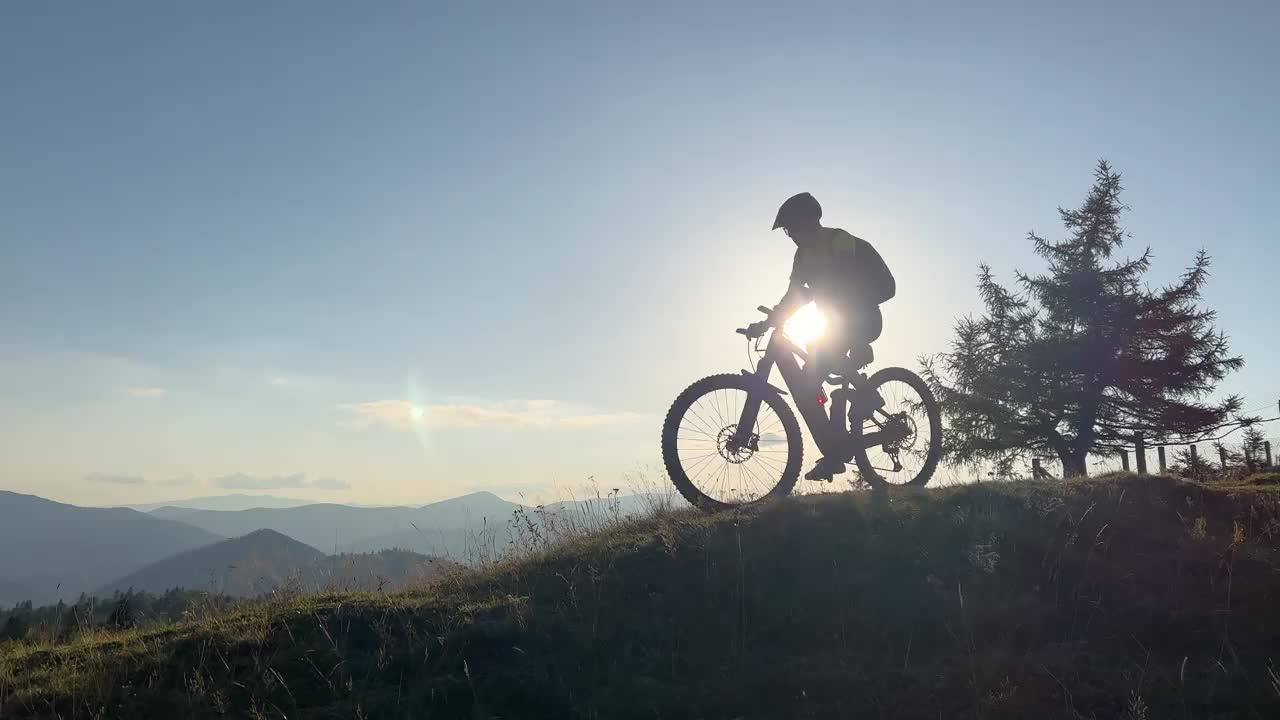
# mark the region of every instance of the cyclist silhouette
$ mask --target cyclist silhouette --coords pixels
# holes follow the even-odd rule
[[[862,392],[865,378],[858,371],[874,359],[871,343],[882,333],[882,316],[878,306],[896,295],[896,281],[876,249],[868,242],[841,229],[821,226],[822,207],[811,194],[804,192],[788,198],[779,208],[772,229],[781,228],[796,246],[788,289],[771,316],[783,322],[811,300],[827,319],[825,330],[809,350],[810,376],[818,386],[831,374],[849,377],[857,394]],[[805,477],[809,479],[826,479],[845,470],[844,463],[836,458],[823,457]],[[857,396],[851,406],[862,415],[868,415],[884,402],[872,391],[869,396]],[[761,321],[753,329],[761,330],[771,321]]]

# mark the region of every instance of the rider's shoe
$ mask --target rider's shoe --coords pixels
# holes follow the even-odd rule
[[[805,476],[805,480],[820,480],[831,481],[834,475],[842,473],[846,470],[845,464],[837,459],[822,457],[817,462],[813,468]]]

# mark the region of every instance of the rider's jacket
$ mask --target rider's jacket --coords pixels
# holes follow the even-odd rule
[[[881,304],[896,294],[896,282],[880,255],[870,243],[841,229],[820,227],[814,244],[796,249],[791,274],[792,288],[807,286],[818,305],[828,304],[847,308]]]

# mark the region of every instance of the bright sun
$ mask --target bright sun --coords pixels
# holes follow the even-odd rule
[[[820,336],[824,330],[827,322],[825,317],[812,302],[805,305],[798,310],[784,323],[783,331],[789,339],[806,347]]]

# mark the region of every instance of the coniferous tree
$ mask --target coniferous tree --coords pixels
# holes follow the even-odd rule
[[[1185,477],[1196,479],[1203,479],[1212,472],[1212,467],[1206,459],[1197,454],[1193,454],[1189,448],[1183,448],[1174,452],[1174,468]]]
[[[132,605],[133,597],[132,589],[116,598],[111,612],[107,619],[106,624],[114,629],[127,629],[135,627],[137,623]]]
[[[1266,437],[1256,424],[1252,424],[1245,427],[1242,440],[1242,451],[1248,463],[1250,470],[1255,470],[1265,465],[1266,457]]]
[[[1213,327],[1214,312],[1200,306],[1201,292],[1209,276],[1209,257],[1202,250],[1188,269],[1171,285],[1153,290],[1142,282],[1153,258],[1149,248],[1136,258],[1115,258],[1128,236],[1122,227],[1121,177],[1103,160],[1096,167],[1094,185],[1078,210],[1058,209],[1067,235],[1057,242],[1029,233],[1036,253],[1047,262],[1046,272],[1034,275],[1016,273],[1016,290],[998,283],[989,265],[981,264],[977,285],[986,310],[982,316],[961,319],[949,351],[926,360],[926,373],[949,421],[944,434],[944,448],[956,462],[998,461],[1035,452],[1056,454],[1067,476],[1086,475],[1088,453],[1127,446],[1139,432],[1150,439],[1193,436],[1222,423],[1240,410],[1242,400],[1234,395],[1216,403],[1206,400],[1221,379],[1244,364],[1241,358],[1230,355],[1227,339]]]

